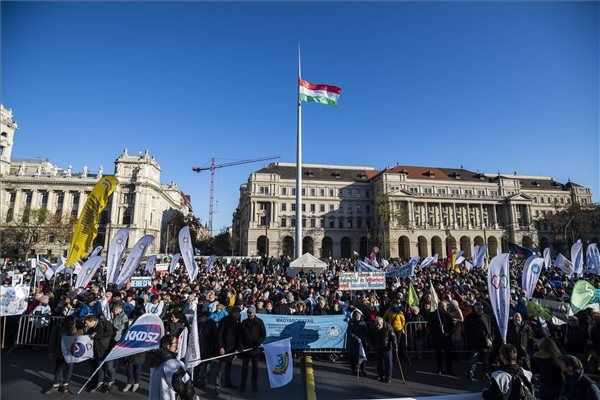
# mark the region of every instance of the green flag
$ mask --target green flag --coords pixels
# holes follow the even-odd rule
[[[419,307],[419,298],[413,285],[410,282],[409,286],[408,297],[408,305],[411,307]]]
[[[594,297],[595,293],[595,287],[587,281],[583,280],[578,280],[575,284],[572,292],[571,299],[571,305],[574,313],[576,313],[587,306],[591,302]]]
[[[436,311],[438,308],[439,303],[439,299],[437,294],[431,281],[430,282],[430,288],[431,302],[430,311]]]
[[[527,303],[527,308],[529,316],[533,317],[535,318],[540,317],[545,320],[548,321],[552,319],[552,314],[544,307],[538,302],[535,299],[531,300]]]

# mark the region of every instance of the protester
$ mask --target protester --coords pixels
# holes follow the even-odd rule
[[[375,325],[371,330],[369,336],[370,340],[370,344],[376,354],[377,368],[377,372],[379,381],[387,383],[391,383],[393,356],[397,351],[395,335],[391,327],[386,323],[382,317],[376,317]]]
[[[534,400],[533,387],[531,382],[532,376],[531,372],[522,368],[518,363],[518,351],[512,344],[506,344],[500,347],[499,352],[500,368],[490,374],[491,382],[490,387],[483,392],[482,396],[484,400],[504,400],[508,398],[512,399],[527,400]]]
[[[368,376],[365,368],[366,366],[366,360],[361,360],[361,356],[360,347],[362,346],[365,357],[368,351],[368,347],[369,329],[366,322],[363,319],[363,314],[359,309],[355,309],[351,315],[351,319],[348,324],[348,333],[347,348],[352,375],[356,375],[360,368],[360,374],[364,377]]]
[[[241,326],[240,315],[241,309],[237,306],[233,308],[232,313],[224,318],[219,324],[218,341],[219,355],[223,355],[233,353],[241,348],[240,337]],[[217,386],[216,390],[218,391],[221,385],[227,388],[237,388],[231,381],[231,367],[233,359],[233,356],[221,358],[219,369],[219,373],[217,379]]]
[[[177,337],[167,334],[161,339],[160,346],[160,350],[149,355],[149,363],[151,370],[149,389],[149,399],[154,400],[193,400],[195,395],[193,386],[191,382],[191,378],[185,369],[185,365],[181,361],[177,359],[177,351],[178,341]]]
[[[245,390],[247,379],[249,362],[252,364],[251,379],[252,391],[257,393],[258,387],[258,371],[257,366],[258,362],[258,358],[261,352],[261,346],[266,337],[266,331],[265,326],[262,320],[256,317],[256,308],[252,305],[247,308],[247,318],[241,324],[240,341],[242,350],[251,349],[242,353],[242,371],[240,389],[241,393]]]
[[[45,391],[45,395],[59,391],[68,394],[72,394],[70,388],[70,384],[73,371],[73,364],[66,363],[62,350],[62,341],[64,336],[77,336],[77,331],[75,323],[75,318],[69,316],[65,318],[62,326],[56,325],[52,328],[48,349],[50,360],[54,362],[54,382],[50,389]]]
[[[561,394],[561,399],[570,400],[593,400],[598,399],[597,391],[594,388],[594,383],[589,377],[584,374],[583,366],[580,360],[574,356],[570,355],[565,355],[560,357],[560,362],[564,377],[564,383]]]
[[[539,376],[539,396],[540,400],[556,400],[560,398],[561,390],[563,383],[563,379],[560,362],[561,352],[554,340],[549,337],[544,337],[539,344],[539,350],[533,356],[532,362],[533,372]]]
[[[489,316],[484,313],[483,305],[477,302],[473,307],[473,312],[468,315],[464,322],[464,328],[467,346],[469,350],[473,352],[470,363],[470,367],[468,373],[469,380],[475,380],[476,370],[478,364],[482,365],[484,373],[488,374],[490,354],[493,343],[493,333],[492,322]]]
[[[85,333],[93,339],[93,346],[94,356],[92,360],[92,371],[94,371],[99,367],[106,356],[109,352],[111,343],[114,337],[114,330],[111,322],[104,319],[98,319],[98,317],[91,315],[87,315],[84,320]],[[110,391],[114,382],[114,371],[112,363],[103,363],[101,367],[96,374],[92,382],[90,391],[101,391],[99,392]]]

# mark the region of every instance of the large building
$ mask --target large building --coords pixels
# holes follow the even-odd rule
[[[37,159],[12,159],[12,151],[18,126],[13,117],[12,111],[0,106],[1,119],[0,150],[0,234],[18,226],[27,225],[29,214],[36,210],[44,210],[53,222],[65,222],[79,217],[87,197],[104,172],[101,166],[94,174],[85,167],[77,173],[71,167],[61,168],[47,160]],[[119,184],[110,199],[109,204],[101,216],[99,231],[95,244],[107,247],[109,241],[119,228],[126,227],[130,228],[129,247],[145,234],[155,235],[155,240],[148,250],[149,254],[176,249],[165,249],[176,233],[169,224],[176,215],[187,217],[192,211],[189,197],[182,193],[174,182],[161,185],[160,178],[161,169],[159,164],[147,151],[139,154],[129,154],[126,150],[114,160],[114,175],[118,178]],[[54,256],[66,254],[67,244],[53,240],[54,232],[47,231],[48,238],[39,239],[33,249],[34,253]]]
[[[562,184],[547,176],[528,176],[513,174],[487,174],[452,168],[397,166],[380,171],[371,167],[303,164],[303,251],[322,257],[349,257],[355,252],[365,255],[372,245],[377,244],[385,257],[406,259],[417,255],[422,257],[435,254],[445,258],[447,249],[461,249],[470,257],[475,245],[487,243],[490,256],[508,250],[508,244],[512,242],[531,247],[548,244],[551,238],[547,227],[535,222],[546,215],[567,207],[573,203],[583,205],[591,204],[591,193],[589,189],[571,182]],[[233,216],[232,232],[234,252],[240,255],[292,255],[294,248],[295,210],[295,163],[274,163],[251,174],[247,183],[241,186],[239,204]]]

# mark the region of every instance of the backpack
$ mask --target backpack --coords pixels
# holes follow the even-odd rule
[[[532,385],[523,374],[522,370],[518,370],[520,371],[515,374],[511,375],[512,377],[511,382],[511,386],[508,393],[504,396],[504,400],[535,400],[536,398],[534,394]]]

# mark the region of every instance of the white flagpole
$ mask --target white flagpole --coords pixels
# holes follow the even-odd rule
[[[301,78],[301,65],[300,46],[298,46],[298,77],[296,85],[297,85],[297,132],[296,167],[297,171],[296,180],[296,216],[295,239],[295,257],[300,257],[302,254],[302,239],[303,241],[302,232],[302,139],[301,141],[302,133],[302,110],[299,89],[299,81]]]

